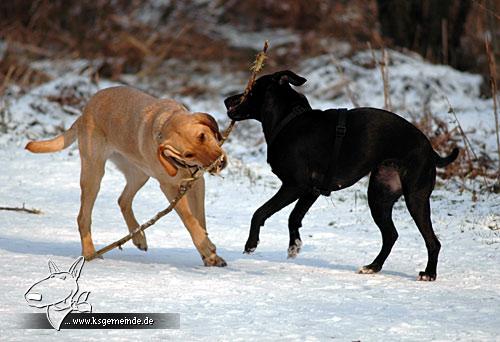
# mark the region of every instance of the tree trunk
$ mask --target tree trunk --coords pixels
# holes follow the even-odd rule
[[[378,8],[378,14],[382,32],[385,37],[390,38],[395,45],[408,48],[435,62],[444,62],[456,66],[460,64],[460,40],[464,32],[464,26],[471,6],[469,1],[457,0],[377,0]]]

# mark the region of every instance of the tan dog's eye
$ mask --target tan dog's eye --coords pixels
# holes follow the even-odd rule
[[[193,158],[194,156],[194,154],[190,152],[186,152],[182,155],[186,158]]]
[[[201,142],[204,142],[206,138],[205,134],[204,133],[200,133],[198,136],[198,140]]]

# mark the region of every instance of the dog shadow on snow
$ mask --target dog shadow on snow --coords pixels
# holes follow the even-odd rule
[[[356,273],[360,265],[348,265],[331,262],[324,259],[306,257],[303,253],[293,260],[287,260],[285,251],[264,251],[249,255],[243,254],[241,250],[218,248],[217,250],[220,254],[227,261],[229,266],[224,268],[207,268],[202,265],[197,251],[193,247],[179,248],[149,248],[147,253],[138,250],[129,243],[122,251],[116,249],[104,255],[104,259],[143,264],[160,265],[167,265],[176,269],[180,269],[184,272],[203,273],[209,269],[224,272],[240,272],[257,276],[269,274],[269,267],[276,263],[292,266],[307,266],[315,268],[352,273]],[[20,238],[0,236],[0,248],[9,252],[34,255],[51,255],[75,258],[81,249],[80,242],[57,242],[35,241]],[[415,277],[405,273],[396,271],[384,270],[378,276],[385,275],[414,280]],[[100,261],[99,259],[89,262],[89,266]],[[306,246],[306,251],[313,246]],[[364,275],[359,275],[359,277],[371,277]],[[257,266],[254,261],[259,262]],[[252,264],[246,265],[249,261]],[[259,268],[259,264],[264,266]]]

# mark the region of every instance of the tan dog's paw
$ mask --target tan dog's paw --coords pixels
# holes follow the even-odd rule
[[[135,235],[134,236],[132,239],[133,240],[133,244],[139,249],[145,251],[147,251],[148,247],[147,242],[145,235],[145,234],[142,230],[141,232]]]
[[[93,251],[82,251],[82,255],[85,259],[85,261],[89,261],[92,260],[95,254],[95,249],[91,250]],[[103,259],[103,256],[101,255],[97,258]]]
[[[86,238],[82,240],[82,250],[81,255],[84,256],[85,260],[88,261],[96,252],[93,242],[91,238]]]
[[[226,261],[222,258],[215,254],[212,254],[211,256],[207,258],[203,258],[204,265],[207,266],[212,266],[223,267],[227,266],[227,265]]]

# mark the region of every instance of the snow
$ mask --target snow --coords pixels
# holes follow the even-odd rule
[[[496,146],[492,100],[479,98],[482,76],[459,71],[444,65],[435,65],[425,61],[417,54],[405,54],[392,50],[386,50],[390,58],[388,68],[390,96],[394,111],[409,120],[421,117],[426,110],[454,127],[458,124],[449,112],[451,105],[466,133],[474,133],[473,145],[477,150],[484,143],[488,151],[496,151]],[[347,83],[360,105],[382,108],[384,104],[383,84],[380,69],[373,67],[373,54],[369,51],[362,51],[351,57],[336,58],[331,55],[325,55],[303,61],[300,69],[309,80],[304,86],[305,92],[314,96],[324,104],[324,108],[330,108],[332,100],[339,106],[352,107],[351,101],[347,95],[344,84]],[[372,51],[377,61],[382,59],[380,50]],[[338,69],[342,69],[342,74]]]
[[[105,255],[104,259],[86,263],[79,281],[80,289],[91,292],[88,300],[96,312],[177,312],[181,314],[181,330],[26,330],[12,329],[18,313],[33,312],[22,297],[31,284],[46,274],[48,258],[62,267],[69,267],[81,251],[76,221],[79,205],[79,158],[75,146],[56,154],[32,155],[23,150],[27,137],[51,136],[62,123],[65,128],[77,117],[46,99],[49,94],[60,94],[62,87],[75,87],[85,96],[111,83],[92,85],[85,76],[65,72],[53,75],[54,80],[22,95],[8,94],[11,115],[9,133],[0,136],[0,205],[35,207],[43,210],[42,215],[0,211],[0,308],[2,340],[108,339],[239,341],[248,340],[390,340],[498,340],[500,332],[500,199],[498,194],[479,194],[475,203],[469,191],[460,192],[455,181],[440,182],[432,197],[432,216],[435,230],[442,244],[436,283],[416,282],[417,273],[425,268],[427,257],[424,242],[401,200],[395,205],[394,220],[400,236],[382,271],[374,275],[356,274],[358,268],[371,262],[381,247],[380,233],[371,218],[366,200],[367,178],[350,188],[319,199],[305,217],[301,233],[304,246],[296,259],[287,259],[289,207],[270,218],[262,229],[260,244],[253,255],[242,254],[253,212],[278,190],[279,182],[265,162],[265,148],[259,126],[254,123],[238,123],[226,147],[232,162],[222,177],[207,177],[206,211],[210,237],[228,263],[227,268],[205,268],[186,230],[175,214],[169,214],[146,232],[149,248],[145,254],[130,243]],[[407,109],[400,113],[408,118],[420,108],[426,93],[421,84],[425,80],[445,93],[468,128],[477,127],[473,137],[477,140],[489,137],[492,119],[490,104],[478,97],[479,77],[443,67],[431,65],[413,56],[394,55],[394,64],[389,70],[395,105],[400,107],[404,97]],[[95,207],[92,226],[94,242],[101,247],[125,235],[127,229],[116,202],[124,184],[123,176],[109,163]],[[328,95],[340,77],[324,56],[304,62],[299,73],[307,76],[309,85],[305,89],[314,108],[352,106],[345,94]],[[363,105],[382,106],[380,71],[365,66],[360,60],[370,55],[353,56],[351,64],[345,57],[339,61]],[[214,113],[223,127],[227,123],[220,95],[241,88],[245,75],[224,75],[208,83],[212,76],[208,73],[195,78],[196,82],[209,85],[217,96],[183,99],[193,110]],[[138,221],[143,222],[168,205],[155,180],[150,180],[133,201]],[[433,91],[430,103],[433,112],[447,116],[447,105]],[[33,108],[32,103],[42,103],[43,112]]]
[[[302,233],[304,245],[297,259],[288,260],[287,209],[269,219],[261,234],[261,242],[254,255],[243,255],[242,251],[253,211],[276,191],[276,180],[266,175],[252,184],[249,178],[229,175],[225,178],[207,177],[207,217],[210,236],[229,265],[226,269],[205,268],[177,216],[170,214],[146,232],[150,248],[145,254],[129,244],[122,251],[114,250],[100,260],[85,264],[79,287],[91,292],[89,299],[95,312],[180,312],[182,329],[175,331],[128,331],[127,338],[172,338],[178,340],[310,339],[373,340],[459,339],[494,340],[499,332],[500,282],[500,236],[486,226],[498,210],[498,201],[493,205],[492,198],[481,197],[479,202],[471,203],[470,194],[437,189],[433,197],[433,219],[436,231],[443,245],[436,283],[415,282],[418,272],[425,267],[426,253],[423,241],[402,203],[397,204],[394,217],[400,236],[382,272],[376,275],[357,275],[356,268],[368,263],[378,252],[381,243],[378,231],[371,219],[365,198],[366,181],[333,195],[332,199],[320,198],[305,218]],[[79,160],[74,154],[32,155],[13,149],[1,154],[2,172],[0,176],[3,203],[20,204],[28,199],[29,206],[43,209],[43,216],[1,212],[0,219],[1,284],[1,313],[9,313],[8,318],[2,320],[3,338],[32,338],[41,332],[7,329],[16,316],[11,313],[32,311],[23,300],[24,291],[46,272],[46,262],[50,258],[59,265],[70,265],[81,249],[75,221],[79,203]],[[127,231],[116,202],[124,183],[120,172],[109,166],[94,211],[93,232],[96,245],[102,246],[123,236]],[[134,209],[140,221],[145,221],[167,205],[154,180],[138,193]],[[41,340],[49,340],[57,336],[95,340],[105,337],[120,339],[124,331],[42,331]]]

